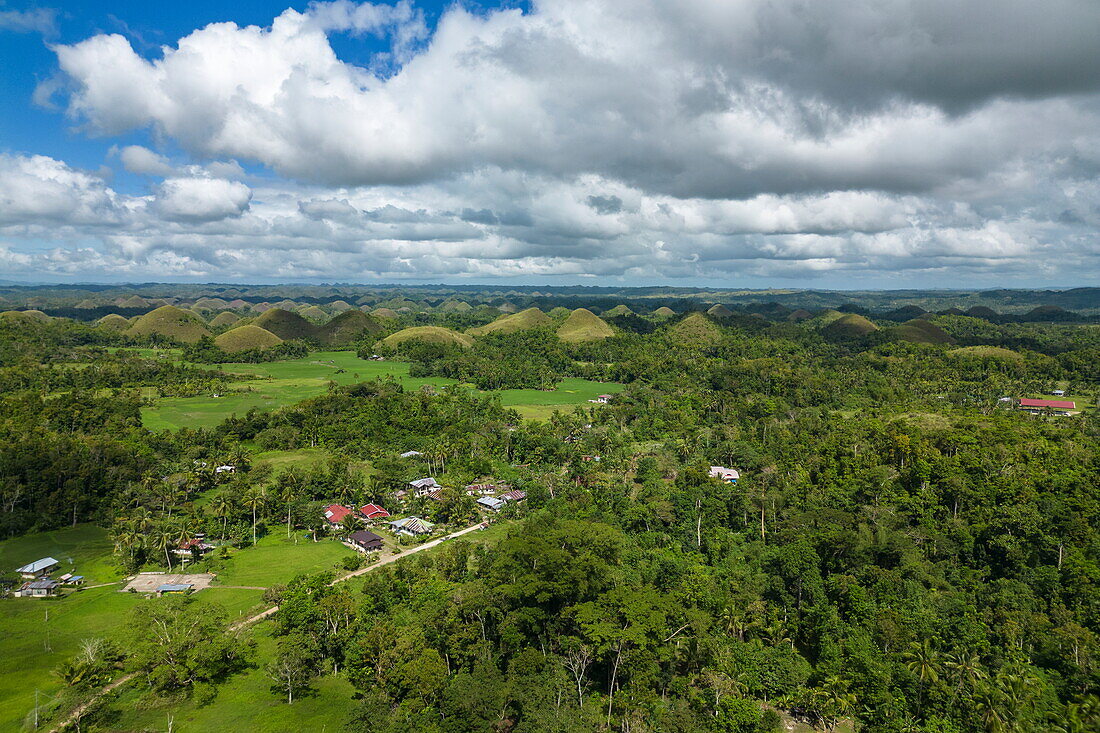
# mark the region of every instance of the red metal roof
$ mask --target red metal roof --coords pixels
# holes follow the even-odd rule
[[[325,508],[324,515],[327,521],[333,524],[339,524],[351,514],[352,510],[340,505],[330,505]]]
[[[1020,401],[1020,407],[1046,408],[1070,410],[1075,409],[1075,402],[1064,400],[1054,400],[1040,399],[1022,398]]]
[[[389,517],[390,515],[385,509],[378,505],[371,503],[360,508],[360,513],[369,519]]]

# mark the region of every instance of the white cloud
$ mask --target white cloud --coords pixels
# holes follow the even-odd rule
[[[51,8],[35,8],[22,11],[14,10],[0,10],[0,30],[6,30],[20,33],[35,32],[45,36],[55,36],[57,31],[56,23],[57,11]]]
[[[252,196],[252,190],[243,183],[211,178],[169,178],[159,186],[155,200],[155,207],[164,220],[195,223],[216,221],[231,217],[239,217],[248,209]]]
[[[126,170],[141,175],[171,176],[173,172],[173,168],[166,158],[145,147],[137,145],[131,145],[123,148],[119,152],[119,157]]]
[[[704,279],[834,277],[851,286],[857,278],[908,284],[959,272],[979,278],[1083,278],[1096,271],[1100,149],[1100,48],[1100,6],[1083,0],[1056,0],[1049,10],[1021,0],[993,0],[980,10],[947,0],[877,2],[761,0],[722,4],[703,0],[544,0],[525,13],[517,9],[472,12],[452,5],[429,34],[421,11],[407,1],[392,5],[337,1],[284,11],[266,28],[212,23],[145,59],[117,34],[56,47],[69,115],[93,135],[149,130],[159,149],[176,150],[174,162],[142,146],[125,147],[119,157],[129,171],[164,179],[148,196],[120,196],[99,179],[50,159],[3,158],[23,188],[0,177],[0,237],[59,242],[42,267],[62,267],[70,251],[106,272],[156,275],[157,267],[204,276],[348,279],[542,276]],[[339,58],[329,38],[332,34],[385,38],[385,49],[357,65]],[[1048,270],[1027,266],[1041,255]]]

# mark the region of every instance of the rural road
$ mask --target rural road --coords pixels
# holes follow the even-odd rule
[[[367,573],[406,557],[436,546],[444,541],[467,534],[480,528],[482,523],[478,523],[440,538],[390,556],[364,568],[352,572],[333,581],[333,585]],[[114,680],[93,697],[80,705],[51,729],[49,733],[59,733],[78,720],[94,702],[104,695],[132,680],[137,673],[128,673]],[[237,623],[228,628],[233,632],[269,617],[279,610],[277,605],[262,612]]]
[[[480,522],[445,536],[390,556],[370,565],[333,580],[332,585],[360,576],[401,559],[436,546],[444,541],[464,535],[480,528],[483,524]],[[274,606],[260,613],[243,620],[231,626],[229,630],[237,630],[269,617],[279,610],[279,606]]]

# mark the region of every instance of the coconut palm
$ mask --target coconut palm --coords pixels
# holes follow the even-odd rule
[[[980,656],[972,652],[961,650],[957,650],[947,655],[944,666],[956,683],[952,696],[952,702],[960,694],[965,686],[973,687],[979,681],[988,676],[981,664]]]
[[[245,493],[244,500],[244,504],[252,511],[252,524],[253,546],[257,541],[256,533],[257,521],[257,511],[264,506],[267,498],[266,492],[266,488],[262,486],[253,486]]]
[[[168,570],[172,570],[170,550],[173,544],[174,534],[174,528],[164,525],[153,527],[153,529],[146,535],[146,543],[149,548],[156,552],[163,552],[166,559]]]
[[[921,642],[912,642],[903,656],[907,669],[917,677],[920,683],[920,694],[919,705],[923,708],[923,698],[927,688],[939,680],[940,674],[940,654],[933,647],[930,640],[926,639]]]
[[[215,517],[221,519],[223,524],[221,536],[221,541],[225,540],[228,517],[233,512],[233,503],[225,493],[221,493],[212,499],[210,505],[210,510]]]

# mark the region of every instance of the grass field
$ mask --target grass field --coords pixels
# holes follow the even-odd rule
[[[410,390],[426,385],[441,387],[455,382],[440,378],[413,378],[408,375],[408,363],[361,360],[351,351],[315,352],[301,359],[259,364],[226,364],[221,367],[224,371],[238,374],[255,375],[255,379],[232,383],[224,395],[216,397],[159,398],[154,406],[142,409],[144,425],[153,430],[212,427],[233,414],[243,414],[252,409],[270,410],[293,404],[324,393],[331,381],[343,385],[391,375]],[[515,408],[526,419],[546,419],[556,410],[569,411],[602,393],[612,394],[621,390],[622,385],[571,378],[563,381],[556,390],[505,390],[500,392],[503,405]]]
[[[257,546],[235,551],[227,560],[218,560],[213,568],[218,577],[216,583],[222,585],[251,586],[267,587],[289,581],[298,574],[333,569],[334,563],[355,553],[338,542],[329,540],[314,542],[304,536],[300,530],[287,539],[284,527],[272,526],[270,534],[260,539]]]
[[[262,624],[248,633],[257,643],[255,666],[219,685],[216,699],[203,707],[189,701],[182,704],[151,705],[144,700],[136,687],[128,687],[113,708],[122,711],[120,719],[111,721],[111,730],[167,730],[168,715],[173,717],[175,731],[253,731],[257,733],[284,733],[288,731],[343,731],[355,707],[353,686],[342,676],[325,675],[317,680],[312,693],[295,699],[292,705],[287,705],[285,696],[271,689],[272,683],[263,670],[264,660],[273,657],[275,645],[270,625]]]

